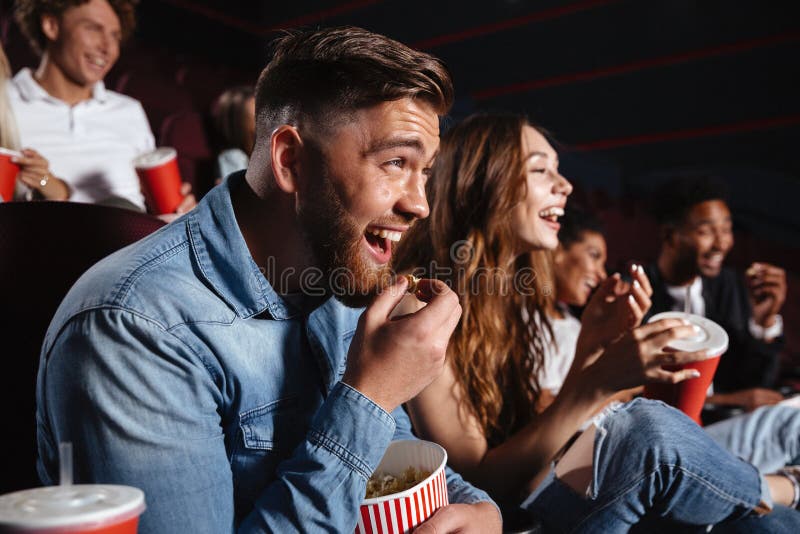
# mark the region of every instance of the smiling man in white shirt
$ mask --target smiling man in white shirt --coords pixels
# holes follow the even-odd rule
[[[29,184],[44,198],[67,198],[71,201],[115,204],[141,210],[146,209],[132,161],[135,156],[154,148],[154,139],[141,104],[134,99],[106,89],[102,81],[119,57],[121,43],[132,33],[135,23],[135,0],[75,0],[64,2],[45,0],[22,0],[17,2],[16,18],[35,51],[42,56],[37,70],[23,69],[8,84],[9,98],[18,122],[22,146],[36,148],[27,152],[19,161],[23,168],[32,166],[45,171],[38,183]],[[184,200],[176,213],[188,211],[196,203],[189,184],[183,184]],[[57,187],[67,191],[56,196],[51,192]]]

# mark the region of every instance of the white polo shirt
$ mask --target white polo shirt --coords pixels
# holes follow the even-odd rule
[[[142,106],[137,100],[106,89],[102,81],[95,84],[91,98],[72,106],[50,95],[35,81],[29,69],[24,68],[9,82],[7,88],[11,106],[15,114],[19,129],[21,146],[35,149],[48,160],[53,174],[63,179],[71,188],[71,201],[93,203],[100,203],[114,197],[125,199],[144,210],[145,206],[138,178],[131,162],[135,156],[154,148],[154,138]]]

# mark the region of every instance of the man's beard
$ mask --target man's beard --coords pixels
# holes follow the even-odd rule
[[[298,216],[302,230],[308,240],[318,268],[322,270],[324,277],[319,283],[330,293],[347,306],[354,307],[365,307],[377,293],[392,281],[393,273],[390,262],[382,267],[371,266],[364,260],[362,248],[363,229],[358,226],[344,207],[333,185],[327,176],[321,176],[319,189],[312,195],[307,195],[311,200],[298,207]]]

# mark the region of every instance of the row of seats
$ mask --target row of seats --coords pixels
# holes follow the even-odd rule
[[[122,55],[118,64],[107,79],[107,84],[116,91],[130,96],[140,101],[145,109],[158,145],[174,147],[178,153],[178,163],[183,179],[192,184],[196,195],[200,198],[212,187],[217,178],[214,163],[221,144],[210,119],[210,107],[218,95],[231,86],[255,83],[258,74],[189,58],[181,58],[157,50],[141,47]]]

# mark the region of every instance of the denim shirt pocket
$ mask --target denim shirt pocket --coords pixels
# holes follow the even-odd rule
[[[231,464],[234,475],[237,510],[240,503],[249,510],[254,501],[267,485],[275,479],[276,470],[279,463],[289,457],[294,449],[305,437],[313,414],[299,396],[291,396],[276,400],[266,404],[240,413],[239,432],[232,455]]]
[[[295,434],[290,430],[297,425],[292,424],[293,417],[299,409],[299,397],[293,396],[276,400],[267,404],[240,414],[240,427],[242,434],[244,448],[252,450],[271,450],[280,449],[282,444],[286,445],[286,442],[291,440],[290,434]]]

